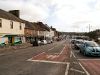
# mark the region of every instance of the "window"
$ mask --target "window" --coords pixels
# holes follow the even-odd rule
[[[11,29],[13,29],[13,21],[10,22]]]
[[[2,20],[0,18],[0,29],[2,26]]]
[[[19,26],[20,30],[22,30],[22,27],[20,22],[20,28]]]

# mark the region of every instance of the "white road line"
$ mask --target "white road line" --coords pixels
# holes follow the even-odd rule
[[[65,70],[65,75],[68,75],[69,67],[70,67],[70,63],[67,63],[66,72]]]
[[[63,52],[65,48],[65,46],[60,53],[59,55],[61,55]]]
[[[75,71],[81,73],[83,73],[84,75],[85,72],[72,68],[69,70]]]
[[[88,71],[84,68],[80,62],[79,63],[79,64],[85,72],[87,75],[90,75]]]
[[[43,53],[40,53],[35,56],[32,57],[36,57],[40,55],[45,53],[46,52],[41,52]]]
[[[88,58],[86,59],[77,59],[80,60],[100,60],[100,58],[98,59],[91,59],[93,58],[89,59]]]
[[[28,59],[27,61],[37,62],[48,63],[60,64],[67,64],[67,62],[62,62],[52,61],[40,60],[36,60]]]
[[[72,54],[76,59],[76,57],[73,52],[72,50]]]
[[[56,46],[53,47],[48,50],[49,51],[55,48]]]
[[[53,49],[58,46],[60,45],[57,45],[53,47],[48,50],[49,51]]]
[[[72,56],[72,52],[71,50],[70,57],[71,59]]]

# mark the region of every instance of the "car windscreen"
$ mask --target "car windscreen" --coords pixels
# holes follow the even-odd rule
[[[86,46],[93,47],[98,47],[99,45],[97,43],[93,42],[88,42],[87,41]]]
[[[81,41],[77,41],[74,43],[79,44],[83,44],[83,42]]]

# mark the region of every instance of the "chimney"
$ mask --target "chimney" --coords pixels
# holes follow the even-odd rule
[[[11,10],[8,12],[14,15],[19,18],[19,10]]]

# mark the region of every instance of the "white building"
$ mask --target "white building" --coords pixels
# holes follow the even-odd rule
[[[6,42],[7,43],[14,43],[19,41],[24,42],[24,33],[25,23],[23,23],[23,21],[15,16],[5,11],[0,9],[0,42],[2,43]],[[5,37],[6,39],[7,40],[4,39]]]

